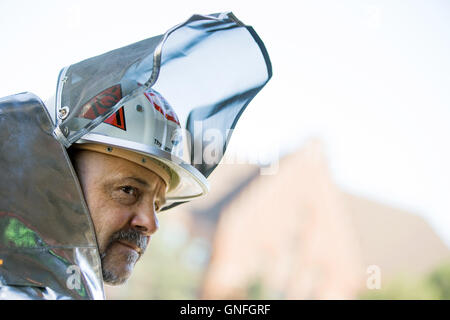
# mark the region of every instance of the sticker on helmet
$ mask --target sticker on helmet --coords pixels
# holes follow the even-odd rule
[[[111,108],[122,98],[122,94],[121,85],[117,84],[101,92],[94,97],[90,100],[84,105],[80,114],[80,117],[88,119],[94,119],[98,116],[105,113]],[[118,111],[103,121],[103,122],[111,125],[126,131],[126,123],[125,118],[124,107],[121,107]]]
[[[152,104],[156,110],[160,112],[166,119],[175,123],[180,127],[180,123],[176,114],[169,104],[165,101],[163,97],[159,95],[157,95],[153,92],[149,90],[144,92],[144,94],[147,98]]]

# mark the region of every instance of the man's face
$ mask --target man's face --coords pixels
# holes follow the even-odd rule
[[[100,153],[82,150],[75,153],[73,160],[93,222],[95,229],[102,262],[103,278],[105,282],[111,285],[123,284],[130,275],[136,262],[144,252],[152,234],[158,230],[158,222],[156,214],[165,202],[165,195],[166,185],[160,177],[151,171],[128,160]]]

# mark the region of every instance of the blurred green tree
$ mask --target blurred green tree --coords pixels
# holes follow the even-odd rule
[[[440,296],[439,299],[450,300],[450,261],[446,261],[448,262],[442,264],[436,268],[433,272],[431,272],[427,279],[432,286],[438,291]]]

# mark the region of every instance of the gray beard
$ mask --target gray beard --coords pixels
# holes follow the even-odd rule
[[[119,231],[113,234],[104,252],[100,255],[102,266],[102,274],[104,282],[110,285],[121,285],[127,281],[128,277],[123,277],[112,270],[109,270],[107,266],[108,264],[106,261],[107,257],[107,253],[113,243],[119,240],[125,240],[135,244],[141,249],[141,253],[136,260],[136,256],[133,254],[128,254],[126,258],[126,262],[134,265],[138,261],[145,250],[147,245],[147,238],[135,229],[128,229]]]
[[[124,284],[128,279],[128,277],[122,277],[113,271],[108,269],[107,267],[107,263],[104,262],[106,255],[106,253],[105,253],[101,255],[102,269],[102,273],[103,281],[109,285],[113,285],[114,286]],[[139,258],[137,260],[132,254],[128,254],[126,258],[126,262],[129,264],[135,264]]]

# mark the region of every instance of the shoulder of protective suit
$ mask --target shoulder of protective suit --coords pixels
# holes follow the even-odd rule
[[[66,296],[58,294],[50,288],[46,288],[29,286],[0,285],[0,300],[64,300],[73,299],[73,298]]]

